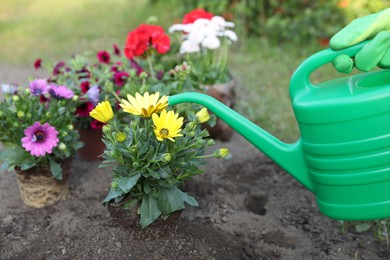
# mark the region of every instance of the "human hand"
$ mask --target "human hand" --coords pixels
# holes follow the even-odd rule
[[[330,41],[330,47],[335,50],[340,50],[372,38],[355,56],[353,61],[349,56],[344,54],[340,55],[334,59],[333,64],[338,71],[346,74],[351,72],[354,67],[362,71],[368,71],[378,66],[382,68],[390,68],[390,8],[384,9],[386,10],[356,19],[333,36]]]

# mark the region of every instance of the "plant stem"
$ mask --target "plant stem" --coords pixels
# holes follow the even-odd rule
[[[149,66],[151,75],[153,80],[157,79],[155,78],[155,74],[152,63],[151,56],[152,55],[147,55],[147,59]]]

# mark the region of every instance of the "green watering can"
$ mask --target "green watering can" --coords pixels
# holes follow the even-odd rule
[[[308,189],[315,194],[320,211],[331,218],[343,220],[370,220],[390,217],[390,70],[382,70],[345,77],[314,85],[310,81],[309,76],[313,71],[330,62],[340,54],[346,54],[352,57],[361,49],[365,42],[340,51],[323,50],[306,59],[297,69],[290,80],[290,95],[294,111],[301,133],[300,139],[291,144],[284,143],[239,114],[208,95],[193,92],[179,94],[169,97],[168,101],[170,105],[186,102],[198,103],[206,107],[223,120]]]

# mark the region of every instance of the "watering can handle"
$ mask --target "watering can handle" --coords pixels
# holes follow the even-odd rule
[[[291,78],[290,83],[290,96],[293,98],[298,92],[302,91],[302,87],[309,88],[314,86],[310,81],[310,76],[312,72],[324,65],[333,61],[337,56],[341,54],[345,54],[351,57],[351,58],[355,56],[360,49],[370,41],[365,41],[360,43],[344,49],[343,50],[335,51],[330,48],[316,53],[305,60],[301,64],[296,70]]]

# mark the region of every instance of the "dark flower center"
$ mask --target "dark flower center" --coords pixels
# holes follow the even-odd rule
[[[165,128],[162,128],[159,133],[163,136],[168,136],[169,134],[169,130]]]
[[[32,136],[32,141],[35,142],[41,143],[45,141],[45,137],[46,137],[44,132],[40,131],[38,131],[38,133],[37,131],[33,137]]]

